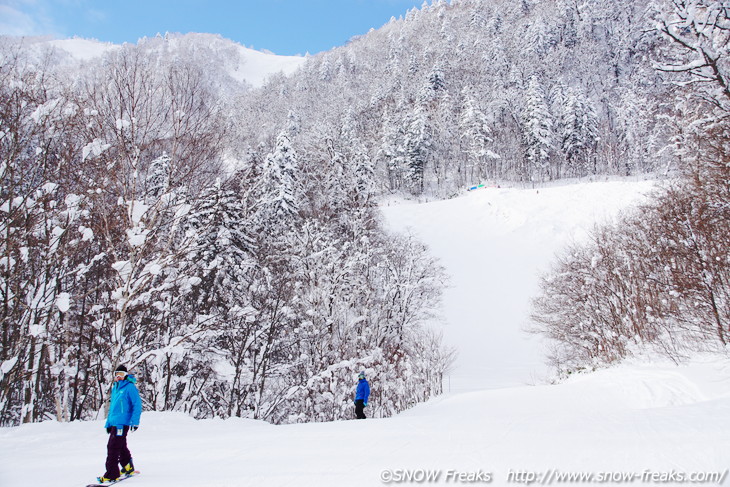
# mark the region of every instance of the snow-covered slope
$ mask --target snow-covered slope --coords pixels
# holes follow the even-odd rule
[[[303,56],[281,56],[248,48],[215,34],[202,34],[192,33],[183,35],[176,34],[165,37],[165,47],[173,52],[185,50],[192,51],[196,49],[204,48],[220,58],[221,68],[234,79],[239,82],[245,82],[255,87],[262,86],[267,77],[280,72],[289,75],[307,60]],[[72,60],[83,61],[90,61],[120,47],[114,44],[101,42],[94,40],[78,38],[55,40],[38,39],[32,40],[39,48],[46,44],[66,52]],[[141,44],[150,40],[141,40]]]
[[[383,485],[381,480],[426,470],[441,474],[439,485],[458,484],[444,480],[451,471],[491,476],[493,486],[511,485],[519,475],[534,475],[536,480],[572,473],[636,475],[633,485],[649,485],[660,482],[642,482],[640,476],[720,472],[726,479],[730,458],[730,361],[715,359],[680,367],[671,364],[627,365],[574,379],[558,386],[528,386],[445,395],[394,418],[279,426],[248,420],[193,420],[181,414],[144,412],[142,428],[130,437],[129,444],[142,475],[130,481],[127,487],[260,487],[279,486],[326,487]],[[31,484],[58,487],[79,487],[103,472],[106,440],[102,421],[64,424],[50,422],[0,430],[0,486],[21,487]]]
[[[440,255],[453,280],[445,301],[445,337],[463,352],[452,377],[452,392],[389,419],[278,426],[243,419],[195,421],[181,414],[144,412],[141,429],[128,440],[141,474],[125,487],[300,486],[375,486],[387,483],[445,485],[480,484],[489,479],[496,486],[533,482],[556,485],[563,474],[625,477],[604,484],[652,485],[684,475],[706,476],[718,472],[726,481],[730,464],[730,359],[703,356],[688,364],[636,362],[574,378],[560,385],[520,385],[541,372],[538,342],[524,339],[521,329],[539,269],[549,265],[553,252],[569,239],[578,238],[596,221],[637,200],[652,187],[652,183],[623,181],[572,185],[543,189],[486,189],[452,200],[421,205],[394,205],[385,210],[390,225],[400,228],[407,223]],[[102,421],[65,424],[50,422],[0,430],[0,487],[22,487],[26,485],[82,486],[103,472],[106,440]]]
[[[67,39],[48,40],[48,44],[69,54],[72,58],[87,61],[92,59],[99,58],[108,53],[119,48],[119,46],[111,43],[106,43],[94,40],[79,38],[71,38]]]
[[[233,65],[229,70],[229,74],[235,79],[239,81],[245,81],[256,87],[262,86],[268,76],[280,72],[288,75],[294,72],[302,63],[306,61],[306,57],[296,56],[284,56],[267,53],[251,49],[241,46],[237,46],[240,61],[237,65]]]
[[[190,33],[183,35],[173,35],[166,38],[170,49],[175,50],[188,49],[199,46],[204,47],[218,54],[225,70],[231,77],[240,82],[246,82],[255,87],[262,86],[268,76],[278,73],[290,74],[306,61],[306,57],[298,56],[282,56],[267,52],[263,52],[248,48],[215,34]]]
[[[459,356],[446,388],[452,391],[511,386],[540,381],[545,376],[544,354],[539,340],[525,333],[532,298],[537,293],[539,273],[548,269],[555,253],[571,241],[582,238],[596,222],[604,221],[643,197],[655,186],[651,181],[622,181],[575,184],[536,189],[483,188],[454,199],[424,204],[400,204],[383,207],[392,230],[409,229],[421,238],[446,267],[451,277],[451,286],[444,295],[445,323],[443,330],[445,341],[458,348]]]

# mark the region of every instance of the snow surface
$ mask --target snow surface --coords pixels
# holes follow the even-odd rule
[[[233,78],[239,81],[245,81],[256,87],[262,86],[268,77],[273,74],[281,72],[288,75],[294,72],[305,62],[307,58],[299,56],[286,56],[267,53],[239,46],[240,64],[229,69],[228,72]]]
[[[441,260],[451,277],[450,287],[444,295],[445,324],[443,331],[446,343],[457,347],[459,355],[455,369],[447,380],[446,389],[455,392],[476,389],[532,384],[545,378],[544,352],[538,339],[524,332],[528,322],[531,300],[537,293],[540,273],[549,269],[555,255],[569,243],[585,237],[594,224],[608,220],[652,191],[655,185],[652,181],[623,181],[572,184],[536,189],[484,187],[457,198],[425,204],[396,204],[382,208],[393,231],[409,229],[430,247],[431,252]]]
[[[452,391],[392,418],[278,426],[242,419],[196,421],[182,414],[144,412],[140,430],[130,436],[129,444],[142,475],[121,484],[125,487],[351,486],[384,486],[382,479],[439,474],[439,481],[400,482],[396,484],[477,485],[489,476],[492,485],[513,485],[517,479],[554,483],[564,473],[662,475],[720,472],[726,481],[730,464],[730,358],[700,357],[682,366],[663,361],[626,363],[618,367],[576,377],[560,385],[523,385],[543,372],[537,340],[524,338],[521,330],[539,270],[548,267],[554,251],[571,238],[580,239],[595,222],[642,198],[653,185],[640,180],[572,185],[537,190],[487,188],[449,201],[391,206],[384,210],[391,227],[409,226],[428,243],[452,276],[452,286],[445,298],[445,338],[462,352],[451,379]],[[70,423],[47,422],[0,429],[0,487],[32,485],[83,486],[102,473],[107,439],[102,420]],[[668,484],[636,478],[631,485]]]
[[[107,53],[117,49],[121,46],[115,44],[88,39],[79,38],[78,37],[66,39],[59,39],[48,41],[50,45],[67,52],[77,59],[87,61],[92,59],[101,57]]]

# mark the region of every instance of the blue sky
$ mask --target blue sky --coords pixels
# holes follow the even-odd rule
[[[136,43],[139,38],[167,32],[197,32],[216,33],[246,46],[285,55],[315,53],[345,44],[351,37],[367,33],[370,28],[379,28],[393,16],[397,18],[413,7],[420,7],[424,0],[154,0],[0,0],[0,35],[51,35],[60,39],[75,36],[117,43],[129,42]]]

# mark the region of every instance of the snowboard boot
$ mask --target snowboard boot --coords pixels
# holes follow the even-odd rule
[[[134,473],[135,469],[132,463],[131,462],[121,468],[121,474],[125,476],[128,476]]]
[[[112,479],[102,476],[98,477],[97,478],[98,483],[103,484],[110,484],[117,481],[119,479]]]

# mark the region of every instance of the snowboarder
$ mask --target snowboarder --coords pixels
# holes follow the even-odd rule
[[[365,377],[365,372],[363,371],[358,374],[358,383],[354,402],[355,404],[356,419],[366,419],[364,412],[364,407],[366,407],[368,403],[367,403],[370,393],[370,389],[369,384]]]
[[[142,407],[141,399],[136,384],[136,377],[132,374],[128,374],[127,369],[124,365],[119,365],[115,370],[108,416],[105,425],[109,438],[107,446],[106,473],[97,479],[101,483],[108,483],[117,481],[120,477],[130,475],[135,472],[130,451],[127,446],[127,435],[130,430],[133,432],[137,430],[139,426]]]

